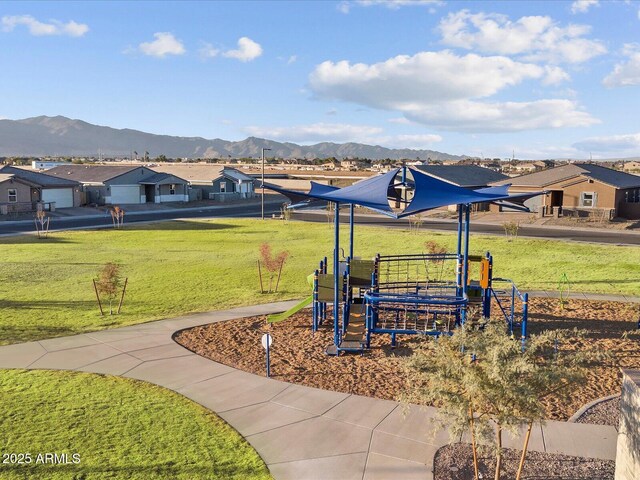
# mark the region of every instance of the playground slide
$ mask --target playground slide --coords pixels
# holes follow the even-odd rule
[[[284,320],[288,318],[298,312],[312,303],[313,299],[313,294],[301,301],[301,302],[290,309],[282,313],[276,314],[272,314],[267,316],[267,323],[276,323]]]

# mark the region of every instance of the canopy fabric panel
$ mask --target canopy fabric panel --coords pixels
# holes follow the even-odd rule
[[[494,200],[503,195],[495,195],[479,192],[445,182],[425,174],[417,170],[410,169],[413,176],[415,185],[414,196],[408,206],[398,217],[403,217],[416,214],[425,211],[450,205],[465,204],[487,202]]]
[[[503,201],[505,205],[512,204],[524,208],[521,202],[545,192],[533,192],[521,194],[509,195],[509,185],[504,185],[473,190],[446,182],[430,176],[414,169],[410,169],[413,181],[414,193],[409,205],[399,213],[394,212],[389,204],[389,199],[394,200],[396,195],[394,181],[400,169],[396,168],[384,174],[362,180],[350,186],[342,188],[311,182],[311,190],[307,192],[288,190],[274,185],[266,184],[264,186],[288,197],[296,207],[317,205],[319,201],[323,201],[362,206],[394,218],[400,218],[441,207],[453,205],[489,202],[497,203]]]
[[[382,175],[371,177],[346,187],[324,194],[323,198],[332,202],[357,205],[373,209],[380,212],[393,215],[393,213],[388,201],[390,185],[400,169],[396,168]]]

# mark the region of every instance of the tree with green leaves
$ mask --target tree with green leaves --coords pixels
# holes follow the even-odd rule
[[[535,422],[544,420],[546,411],[541,399],[551,395],[560,400],[570,395],[570,386],[584,380],[590,366],[603,359],[605,353],[573,349],[570,344],[585,333],[576,330],[571,333],[571,340],[561,332],[548,331],[528,337],[524,353],[519,340],[508,337],[502,323],[490,322],[482,329],[460,328],[451,336],[444,336],[424,344],[407,362],[414,387],[404,400],[432,404],[440,408],[439,423],[441,427],[448,426],[453,437],[468,431],[471,437],[475,478],[479,478],[478,470],[477,447],[479,443],[495,445],[496,462],[495,479],[500,479],[502,456],[502,431],[519,432],[523,425],[527,427],[517,479],[521,477],[532,427]]]

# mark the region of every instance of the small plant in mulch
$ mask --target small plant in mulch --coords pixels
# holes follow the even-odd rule
[[[559,296],[559,302],[560,310],[564,310],[564,309],[568,304],[570,296],[570,291],[571,285],[567,275],[564,272],[560,277],[557,288]]]
[[[93,280],[94,288],[101,315],[104,315],[102,300],[108,301],[110,315],[113,315],[113,304],[120,296],[120,299],[116,313],[119,314],[121,310],[128,281],[128,278],[122,279],[120,268],[118,264],[110,262],[104,265],[98,273],[98,278]]]
[[[440,427],[448,426],[453,437],[470,431],[475,478],[479,479],[477,448],[478,443],[493,445],[496,459],[495,480],[501,479],[503,430],[517,433],[522,425],[527,427],[516,480],[521,478],[533,423],[545,419],[545,408],[541,399],[551,395],[559,399],[568,398],[572,392],[570,387],[585,380],[591,366],[607,358],[607,353],[570,348],[576,337],[584,337],[584,332],[572,331],[571,338],[563,332],[548,331],[530,336],[523,352],[519,341],[507,336],[502,322],[488,323],[482,330],[469,328],[456,330],[454,335],[441,337],[424,345],[408,361],[409,374],[414,378],[408,383],[414,387],[404,400],[440,406],[438,421]]]
[[[263,243],[260,247],[259,253],[260,257],[257,263],[260,286],[261,293],[266,293],[277,292],[283,267],[289,256],[289,252],[285,250],[278,253],[272,253],[271,245],[267,243]],[[268,289],[265,289],[265,283],[263,276],[263,270],[268,279]],[[275,287],[272,291],[273,282],[275,278]]]

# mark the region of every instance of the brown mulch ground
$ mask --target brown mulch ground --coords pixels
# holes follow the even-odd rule
[[[576,423],[583,423],[612,426],[617,429],[619,427],[620,419],[620,396],[612,399],[599,403],[590,408],[581,415],[576,421]]]
[[[536,452],[528,452],[523,471],[522,479],[549,480],[553,479],[588,480],[606,480],[614,478],[615,462],[562,455]],[[440,448],[436,454],[434,464],[434,480],[468,480],[474,478],[474,474],[471,445],[457,443]],[[521,451],[510,449],[503,449],[503,462],[501,470],[501,478],[510,479],[515,478],[520,459]],[[488,452],[480,452],[479,457],[479,472],[484,479],[494,478],[495,464],[495,456]]]
[[[372,350],[364,355],[344,355],[333,357],[324,354],[324,349],[333,342],[331,321],[314,334],[311,330],[310,310],[306,310],[281,323],[266,327],[265,317],[254,317],[207,325],[179,332],[176,336],[176,341],[190,350],[213,360],[259,375],[265,375],[265,353],[260,343],[261,336],[268,329],[274,340],[271,353],[271,376],[281,380],[331,390],[394,400],[406,389],[406,378],[402,367],[403,361],[424,339],[418,336],[399,337],[399,346],[395,350],[390,348],[389,336],[373,335]],[[624,332],[635,332],[638,318],[638,306],[624,303],[571,300],[567,306],[561,308],[558,300],[535,298],[530,300],[530,333],[548,329],[587,329],[587,338],[575,344],[576,348],[597,348],[612,352],[617,358],[615,364],[595,368],[585,383],[575,388],[569,401],[562,403],[549,399],[545,402],[550,419],[566,420],[583,405],[598,398],[619,393],[621,384],[620,368],[640,368],[640,336],[633,335],[626,339],[621,338]]]

